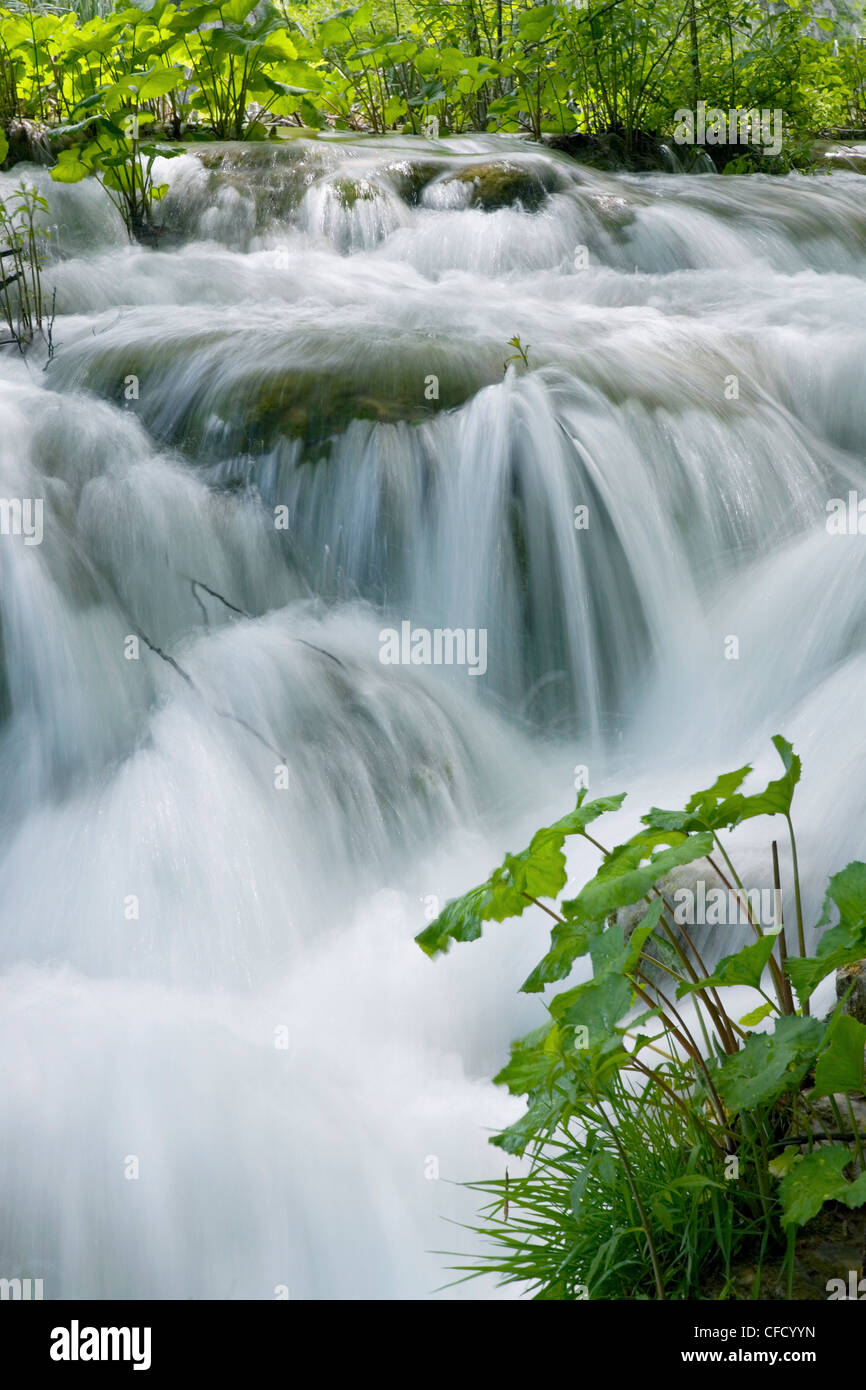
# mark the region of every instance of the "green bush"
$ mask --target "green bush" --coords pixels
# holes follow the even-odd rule
[[[449,904],[416,940],[430,956],[479,937],[486,922],[506,920],[538,905],[555,919],[549,949],[520,988],[534,994],[569,978],[577,961],[589,957],[591,976],[545,1001],[549,1020],[517,1043],[496,1081],[527,1101],[525,1114],[492,1141],[508,1153],[532,1157],[531,1174],[515,1181],[477,1185],[496,1199],[483,1230],[496,1247],[468,1270],[495,1270],[505,1281],[528,1280],[540,1298],[694,1297],[710,1273],[730,1282],[733,1260],[746,1248],[760,1267],[765,1254],[787,1246],[790,1275],[794,1233],[830,1200],[852,1208],[866,1204],[863,1148],[848,1095],[863,1091],[866,1027],[837,1008],[827,1021],[810,1017],[810,1000],[819,983],[841,966],[866,957],[866,863],[853,863],[830,879],[819,928],[838,918],[807,955],[791,806],[801,762],[784,738],[775,737],[783,774],[759,793],[742,792],[749,765],[723,775],[676,812],[653,808],[641,818],[642,828],[623,844],[605,849],[588,827],[622,806],[623,795],[589,801],[582,791],[572,812],[537,833],[522,854],[508,855],[485,883]],[[710,968],[671,900],[670,874],[703,861],[738,904],[756,939]],[[774,841],[776,922],[766,930],[733,862],[724,837],[738,825],[761,816],[780,816],[786,823],[791,849],[795,930],[781,919],[781,885]],[[560,900],[566,881],[564,842],[575,835],[585,837],[601,854],[600,868],[574,898]],[[725,1004],[725,992],[734,985],[754,991],[756,1005],[737,1019]],[[835,1122],[827,1127],[814,1106],[828,1096]],[[695,1022],[684,1017],[683,999],[694,1005]]]

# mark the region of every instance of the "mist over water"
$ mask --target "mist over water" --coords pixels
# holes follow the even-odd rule
[[[574,767],[588,766],[591,793],[630,792],[611,839],[651,804],[668,805],[746,760],[776,776],[769,736],[782,731],[804,759],[796,817],[812,921],[828,874],[862,853],[866,565],[865,538],[827,532],[827,501],[863,487],[866,335],[866,185],[858,174],[788,178],[602,174],[504,136],[437,142],[394,137],[221,147],[167,162],[162,248],[132,248],[97,185],[53,186],[44,170],[17,168],[50,196],[58,354],[48,368],[0,357],[0,497],[44,499],[42,545],[0,535],[0,872],[4,889],[0,941],[0,1272],[44,1278],[46,1297],[274,1298],[424,1297],[450,1277],[440,1250],[469,1249],[476,1198],[454,1184],[501,1173],[506,1159],[486,1139],[521,1109],[489,1083],[512,1038],[541,1019],[539,1001],[514,992],[544,947],[545,923],[528,916],[433,964],[413,945],[435,898],[443,905],[574,802]],[[416,627],[487,630],[487,674],[474,680],[462,666],[382,665],[379,634],[408,620]],[[471,171],[506,160],[516,195],[501,207]],[[768,845],[743,835],[744,865],[765,883]],[[515,333],[528,346],[529,370],[503,367]],[[492,1296],[479,1282],[451,1296]]]

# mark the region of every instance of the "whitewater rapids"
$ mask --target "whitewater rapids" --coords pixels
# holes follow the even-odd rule
[[[610,838],[625,835],[648,804],[667,805],[749,758],[775,776],[770,735],[783,731],[805,760],[797,817],[812,921],[828,874],[863,853],[866,537],[828,532],[827,503],[866,486],[866,180],[853,173],[787,178],[600,174],[511,138],[429,141],[395,138],[224,146],[166,162],[161,248],[133,247],[97,185],[58,186],[32,165],[0,176],[0,194],[26,176],[51,198],[48,288],[57,287],[56,359],[0,357],[0,495],[45,500],[43,544],[0,535],[0,872],[3,888],[0,940],[0,1276],[43,1278],[46,1298],[421,1298],[448,1280],[449,1250],[472,1250],[475,1199],[457,1184],[502,1173],[506,1160],[486,1139],[521,1108],[489,1083],[512,1038],[540,1021],[540,1003],[514,992],[545,946],[545,922],[529,916],[431,964],[412,942],[430,914],[573,803],[575,767],[588,768],[591,793],[630,792]],[[487,630],[488,671],[381,664],[380,631],[407,620],[418,626]],[[503,206],[469,170],[506,163],[515,193]],[[743,849],[755,876],[769,872],[765,829]],[[477,1282],[448,1296],[492,1297],[493,1285]],[[518,334],[529,364],[504,365]]]

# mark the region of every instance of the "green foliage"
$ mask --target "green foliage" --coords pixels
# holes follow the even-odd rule
[[[506,358],[504,364],[506,370],[510,363],[521,362],[525,367],[529,368],[529,362],[528,355],[530,344],[523,345],[519,335],[515,335],[508,340],[508,346],[513,347],[516,351]]]
[[[812,0],[799,0],[772,14],[757,0],[595,0],[538,4],[523,0],[372,0],[331,14],[320,1],[301,8],[270,0],[158,1],[147,11],[120,1],[109,13],[41,10],[33,0],[12,1],[0,11],[0,123],[17,116],[80,127],[93,140],[87,118],[133,111],[175,140],[202,130],[220,139],[262,138],[274,117],[314,126],[452,133],[475,129],[525,132],[538,139],[547,132],[613,136],[626,156],[645,131],[665,138],[674,130],[676,112],[702,101],[725,110],[782,109],[786,125],[786,153],[771,164],[756,151],[744,151],[729,169],[785,168],[808,153],[802,137],[808,132],[861,120],[866,70],[864,48],[844,16],[832,21],[814,12]]]
[[[838,1201],[853,1209],[866,1204],[866,1173],[862,1174],[853,1182],[849,1182],[844,1175],[845,1169],[850,1166],[852,1156],[848,1147],[834,1146],[821,1146],[811,1153],[796,1159],[789,1173],[781,1182],[780,1193],[783,1210],[782,1225],[803,1225],[818,1213],[826,1201]]]
[[[5,201],[0,198],[0,308],[9,337],[1,341],[6,344],[13,344],[21,351],[39,334],[52,355],[51,328],[53,313],[49,316],[42,285],[43,248],[49,234],[42,224],[43,215],[48,212],[48,203],[35,188],[21,183]]]
[[[864,1050],[866,1046],[866,1026],[848,1015],[842,1014],[835,1017],[827,1032],[827,1046],[819,1057],[815,1071],[814,1096],[831,1096],[837,1093],[862,1092],[864,1087]]]
[[[749,1036],[740,1050],[725,1058],[715,1071],[716,1086],[729,1113],[749,1111],[772,1104],[781,1096],[795,1091],[814,1062],[825,1034],[825,1027],[815,1019],[797,1016],[779,1017],[771,1034],[756,1034]]]
[[[819,983],[831,972],[866,956],[866,865],[855,863],[831,878],[825,898],[823,911],[817,927],[828,924],[834,904],[839,912],[839,923],[823,934],[818,944],[815,956],[787,961],[786,969],[801,1002],[806,1002]]]
[[[607,850],[595,837],[596,822],[622,808],[623,795],[588,800],[583,790],[570,814],[536,833],[525,851],[508,855],[484,884],[450,903],[416,940],[430,956],[480,936],[484,925],[542,906],[554,919],[550,948],[520,988],[533,993],[568,977],[579,960],[586,960],[579,982],[545,999],[549,1021],[516,1043],[496,1081],[527,1101],[524,1115],[491,1141],[510,1154],[532,1155],[532,1174],[508,1187],[506,1197],[517,1223],[506,1226],[490,1212],[496,1253],[470,1271],[495,1267],[505,1280],[530,1278],[541,1298],[573,1297],[575,1287],[588,1286],[589,1297],[694,1296],[709,1272],[730,1281],[732,1259],[751,1242],[756,1260],[784,1244],[784,1228],[808,1220],[827,1199],[854,1206],[866,1202],[866,1179],[848,1182],[841,1171],[854,1157],[847,1147],[802,1155],[785,1141],[802,1109],[815,1113],[805,1090],[813,1073],[812,1097],[863,1090],[865,1028],[837,1010],[827,1022],[809,1016],[809,999],[816,985],[856,948],[866,955],[866,865],[855,863],[831,878],[820,927],[835,908],[841,920],[824,935],[815,958],[791,957],[783,921],[767,932],[749,916],[756,939],[707,969],[693,938],[675,919],[668,896],[668,874],[704,860],[729,889],[747,895],[720,834],[760,816],[782,817],[790,832],[796,904],[801,896],[790,808],[802,769],[790,743],[775,737],[783,773],[758,792],[744,791],[749,765],[724,774],[678,811],[650,810],[632,838]],[[565,842],[573,836],[587,839],[602,856],[599,868],[574,898],[557,901],[566,882]],[[733,986],[754,990],[760,1000],[739,1022],[729,1014],[719,993]],[[673,997],[691,1001],[692,1022],[673,1004]],[[502,1195],[501,1184],[481,1184],[481,1190]],[[666,1166],[671,1148],[678,1158],[673,1173]],[[800,1009],[796,1010],[789,980],[797,987]]]

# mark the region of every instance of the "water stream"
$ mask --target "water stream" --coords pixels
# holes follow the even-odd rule
[[[866,542],[827,531],[827,503],[865,486],[866,182],[856,173],[788,178],[602,174],[504,136],[438,142],[396,138],[216,146],[166,162],[160,249],[133,247],[96,183],[61,188],[35,167],[0,176],[2,190],[25,174],[51,197],[49,285],[57,288],[54,362],[0,357],[0,495],[44,500],[43,543],[0,535],[0,873],[4,890],[0,942],[0,1271],[44,1278],[46,1297],[274,1298],[424,1297],[449,1278],[437,1250],[470,1249],[475,1199],[456,1184],[504,1169],[486,1137],[519,1109],[487,1080],[541,1006],[514,991],[544,946],[544,921],[507,924],[434,965],[412,943],[433,905],[466,888],[574,799],[574,767],[588,768],[591,792],[630,791],[613,833],[746,759],[771,772],[770,734],[784,731],[805,759],[798,819],[813,914],[827,874],[862,853]],[[381,630],[412,627],[486,630],[487,670],[380,662]],[[766,874],[766,843],[744,839],[745,861]],[[503,365],[518,333],[530,364]],[[471,1284],[453,1296],[492,1296],[491,1285]]]

